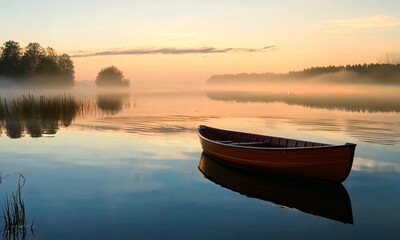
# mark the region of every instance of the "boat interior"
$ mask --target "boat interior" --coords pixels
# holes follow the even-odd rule
[[[262,135],[247,133],[237,132],[219,129],[212,128],[204,126],[199,127],[199,133],[206,138],[212,141],[224,144],[232,145],[236,146],[257,147],[286,148],[296,148],[311,147],[330,146],[327,144],[319,143],[292,139],[277,137]]]

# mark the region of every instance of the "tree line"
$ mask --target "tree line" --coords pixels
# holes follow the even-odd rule
[[[69,55],[65,54],[59,54],[51,47],[44,48],[38,43],[30,43],[23,49],[18,42],[12,41],[11,40],[4,43],[0,49],[0,83],[3,81],[10,81],[19,84],[51,86],[72,86],[74,83],[74,65]],[[103,87],[118,86],[129,86],[129,80],[125,78],[121,70],[114,66],[103,68],[100,72],[99,72],[95,82],[97,86]]]
[[[29,43],[26,47],[22,48],[18,42],[12,41],[6,41],[0,49],[0,79],[12,81],[17,83],[32,84],[61,85],[66,86],[73,85],[74,81],[74,65],[68,54],[59,54],[51,47],[44,48],[38,43]]]
[[[361,77],[368,77],[384,81],[397,80],[400,75],[400,64],[378,63],[372,63],[370,64],[359,64],[342,66],[342,65],[338,66],[316,67],[307,68],[302,71],[294,72],[295,71],[289,72],[289,76],[294,77],[312,77],[324,74],[331,73],[336,73],[344,71],[351,72],[356,74]]]
[[[228,74],[210,76],[206,83],[216,84],[230,82],[245,82],[254,81],[261,82],[265,81],[272,82],[293,81],[298,80],[310,80],[324,76],[329,76],[322,80],[329,82],[352,83],[385,84],[400,84],[400,64],[384,63],[374,63],[370,64],[362,64],[333,66],[317,67],[306,68],[301,71],[291,71],[287,73],[260,73],[262,74],[252,73]],[[348,73],[353,74],[351,78],[346,75],[341,75],[336,73]]]

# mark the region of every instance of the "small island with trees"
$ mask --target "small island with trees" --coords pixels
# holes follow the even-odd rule
[[[110,66],[110,67],[103,68],[98,74],[95,82],[97,86],[102,87],[118,87],[129,86],[129,80],[125,78],[121,70],[114,66]]]

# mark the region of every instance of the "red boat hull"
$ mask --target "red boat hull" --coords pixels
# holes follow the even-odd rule
[[[236,132],[212,128],[204,126],[199,126],[199,133],[200,141],[204,152],[228,163],[250,169],[296,177],[309,178],[326,181],[337,182],[343,182],[348,176],[351,170],[354,156],[355,144],[348,144],[336,146],[282,138],[277,138],[281,142],[286,142],[285,145],[271,145],[266,141],[261,144],[257,143],[257,145],[266,145],[261,147],[253,146],[240,146],[222,142],[227,142],[229,138],[235,140],[236,135],[246,136],[238,143],[237,140],[233,143],[238,144],[251,143],[256,138],[263,135]],[[286,147],[290,141],[302,142],[306,147]],[[265,139],[277,137],[263,136]],[[223,141],[211,137],[216,136],[215,138],[222,138]]]

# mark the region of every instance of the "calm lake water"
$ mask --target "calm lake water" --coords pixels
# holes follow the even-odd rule
[[[0,169],[1,173],[0,204],[4,205],[5,195],[15,191],[20,173],[26,177],[26,183],[22,191],[25,202],[28,224],[35,218],[34,239],[293,239],[398,239],[400,235],[400,99],[397,89],[379,94],[368,92],[356,94],[318,94],[217,92],[134,92],[119,94],[63,94],[20,92],[2,92],[0,114]],[[223,128],[334,144],[348,142],[358,144],[351,174],[343,184],[333,188],[298,186],[294,183],[277,181],[261,176],[249,176],[217,164],[203,156],[195,129],[201,124]],[[33,239],[33,234],[28,231],[25,239]]]

